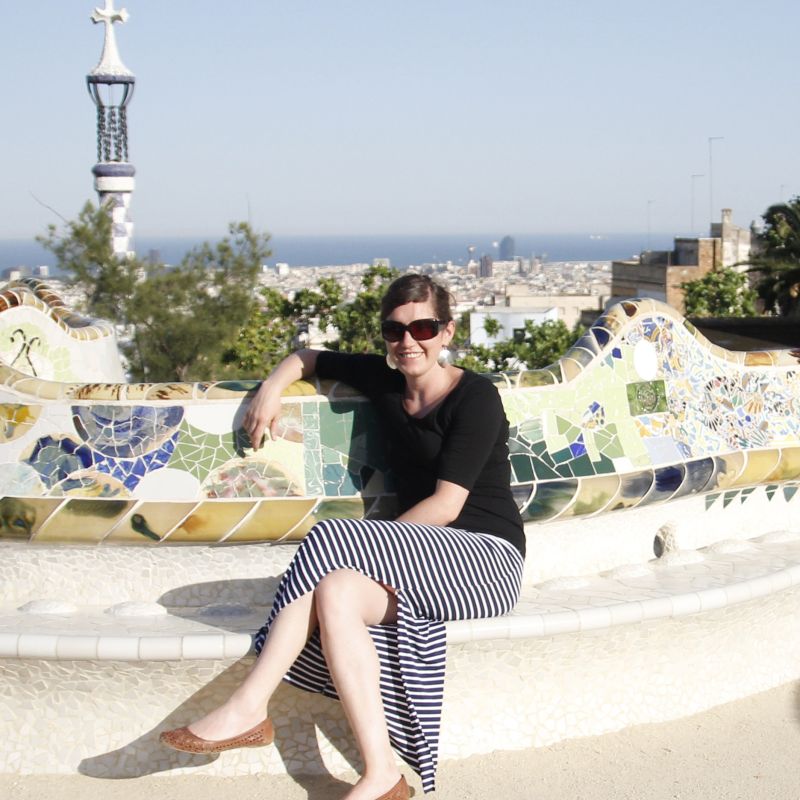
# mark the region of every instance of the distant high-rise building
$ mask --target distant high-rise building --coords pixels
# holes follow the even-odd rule
[[[515,241],[512,236],[506,235],[500,240],[499,247],[499,259],[502,261],[512,261],[515,257]]]
[[[493,260],[491,255],[483,254],[480,258],[478,277],[483,278],[490,278],[493,274]]]
[[[114,10],[113,0],[106,0],[104,9],[96,8],[91,16],[92,22],[105,24],[104,46],[99,63],[87,76],[87,86],[97,109],[97,162],[92,169],[100,203],[108,208],[112,218],[112,240],[114,253],[122,259],[134,256],[132,244],[133,225],[129,212],[130,199],[134,188],[135,169],[128,159],[127,105],[134,91],[135,75],[122,63],[117,47],[113,25],[118,22],[123,23],[128,19],[127,10]]]

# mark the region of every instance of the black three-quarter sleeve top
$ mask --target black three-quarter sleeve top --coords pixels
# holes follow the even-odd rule
[[[499,394],[491,381],[466,369],[458,384],[433,410],[421,417],[409,416],[403,405],[405,378],[400,372],[390,369],[382,356],[321,351],[317,356],[316,373],[318,377],[340,380],[367,396],[377,408],[387,440],[389,462],[396,482],[400,514],[433,494],[438,480],[446,480],[466,488],[469,494],[460,515],[449,527],[496,535],[511,543],[525,556],[525,538],[521,518],[510,489],[510,469],[507,438],[509,427]]]

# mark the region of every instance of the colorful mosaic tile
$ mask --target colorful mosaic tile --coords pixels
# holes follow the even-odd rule
[[[335,516],[392,517],[394,499],[377,418],[371,405],[348,387],[331,381],[299,382],[288,389],[277,434],[255,451],[240,427],[246,404],[259,383],[250,381],[190,384],[57,383],[20,373],[21,360],[35,373],[46,324],[28,320],[3,351],[3,308],[28,307],[78,341],[99,340],[111,330],[58,308],[41,287],[21,286],[0,295],[0,538],[118,543],[249,542],[301,538],[315,521]],[[706,504],[746,502],[753,485],[771,486],[770,495],[794,496],[800,476],[800,370],[789,352],[737,354],[712,346],[668,307],[646,300],[625,302],[608,310],[560,361],[546,369],[490,376],[501,394],[510,423],[509,442],[513,494],[527,523],[536,523],[567,516],[593,515],[706,492]]]

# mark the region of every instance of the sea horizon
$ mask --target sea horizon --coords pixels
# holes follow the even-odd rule
[[[486,254],[498,259],[498,244],[503,235],[479,234],[458,234],[374,235],[299,235],[273,236],[270,240],[271,256],[266,260],[266,264],[287,263],[293,267],[312,267],[370,263],[377,259],[389,259],[393,267],[402,268],[430,263],[466,264],[470,253],[474,259]],[[550,262],[575,261],[605,261],[630,258],[647,249],[672,249],[674,234],[616,233],[612,234],[574,233],[570,234],[510,234],[515,241],[515,256],[526,258],[534,256]],[[206,241],[213,244],[223,238],[195,236],[167,237],[142,236],[134,238],[136,253],[143,258],[151,257],[168,264],[178,264],[188,251]],[[33,239],[0,240],[0,270],[19,267],[54,266],[54,256]]]

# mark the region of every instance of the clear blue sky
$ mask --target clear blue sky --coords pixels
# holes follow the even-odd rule
[[[695,228],[706,231],[709,215],[708,136],[724,136],[713,144],[714,207],[732,206],[735,221],[746,226],[772,202],[800,193],[798,63],[799,4],[794,0],[672,0],[662,3],[627,0],[261,0],[254,2],[207,0],[115,0],[131,17],[116,29],[122,59],[137,76],[136,93],[129,108],[131,160],[138,170],[133,212],[137,235],[221,235],[230,220],[246,219],[275,234],[463,233],[496,230],[513,233],[632,232],[646,228],[648,211],[653,232],[686,233],[690,227],[692,173],[706,174],[695,180]],[[0,134],[0,238],[28,238],[56,219],[31,194],[69,218],[93,195],[91,169],[95,159],[95,117],[84,79],[100,57],[104,31],[88,19],[96,1],[47,0],[36,3],[3,1],[0,13],[3,35],[0,76],[3,118]]]

